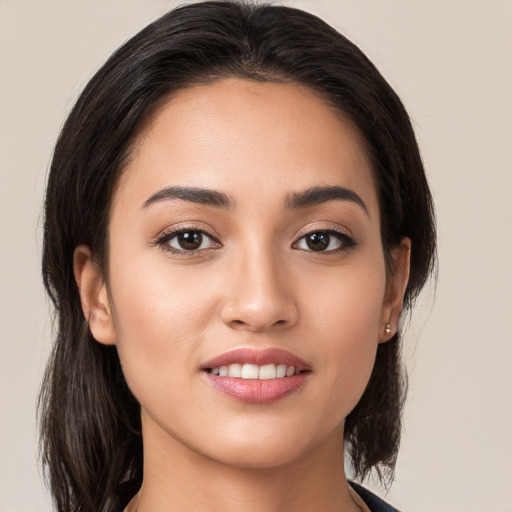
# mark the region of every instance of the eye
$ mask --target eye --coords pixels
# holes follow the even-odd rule
[[[183,253],[197,251],[219,247],[220,243],[213,238],[213,237],[202,230],[187,228],[185,229],[174,230],[165,234],[157,240],[157,244],[161,246],[165,250],[175,253]]]
[[[355,245],[354,241],[346,234],[331,230],[320,230],[318,231],[310,232],[300,238],[293,246],[302,250],[318,252],[333,252],[350,248]]]

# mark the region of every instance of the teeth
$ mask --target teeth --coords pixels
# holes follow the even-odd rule
[[[285,377],[286,373],[286,365],[282,364],[277,365],[277,369],[276,374],[277,378],[281,378]]]
[[[238,364],[233,364],[228,367],[228,376],[231,377],[236,377],[240,378],[242,375],[242,365]]]
[[[254,379],[267,380],[288,377],[295,375],[295,366],[287,366],[284,364],[271,364],[260,366],[252,364],[230,364],[232,365],[215,368],[210,369],[211,374],[215,375],[246,379]]]
[[[266,380],[271,379],[275,379],[277,376],[276,367],[273,363],[268,365],[260,366],[259,371],[259,379]]]
[[[249,364],[244,364],[242,368],[241,377],[244,379],[258,379],[259,372],[259,368],[257,365]]]

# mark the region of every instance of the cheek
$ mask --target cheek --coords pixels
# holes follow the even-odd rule
[[[386,283],[385,270],[383,258],[378,257],[378,251],[377,255],[358,259],[357,264],[342,266],[334,271],[322,271],[313,276],[309,275],[304,278],[304,288],[309,287],[312,291],[306,298],[303,309],[312,313],[311,320],[316,318],[327,334],[338,334],[344,339],[348,337],[355,343],[367,341],[376,342],[379,329],[380,317],[384,299]],[[316,285],[311,289],[311,281]],[[300,294],[304,297],[305,293]]]
[[[114,324],[117,337],[117,348],[125,376],[132,390],[143,390],[150,382],[154,382],[157,375],[159,379],[182,379],[199,367],[198,350],[200,341],[208,327],[212,312],[215,308],[215,294],[211,283],[201,287],[193,278],[193,271],[169,273],[169,266],[159,266],[143,260],[139,263],[121,261],[112,266],[110,282],[112,293]]]
[[[385,289],[384,268],[378,265],[345,275],[341,275],[335,280],[326,280],[321,288],[322,292],[317,294],[311,302],[315,306],[310,311],[309,321],[316,326],[317,341],[316,348],[321,356],[320,363],[326,366],[320,369],[327,374],[338,396],[345,396],[347,409],[343,411],[345,415],[354,407],[365,389],[373,368],[378,342],[381,312]]]

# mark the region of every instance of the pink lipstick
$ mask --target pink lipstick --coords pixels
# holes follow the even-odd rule
[[[289,352],[279,349],[257,350],[245,348],[227,352],[201,365],[201,369],[207,382],[217,390],[239,401],[250,404],[270,404],[301,388],[311,373],[311,366],[303,360]]]

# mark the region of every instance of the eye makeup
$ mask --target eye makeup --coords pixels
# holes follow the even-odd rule
[[[152,241],[152,245],[157,246],[167,253],[184,258],[204,255],[208,251],[220,249],[223,245],[218,236],[212,232],[213,230],[205,229],[204,225],[194,224],[172,226],[161,233]],[[317,254],[334,255],[345,252],[355,247],[357,243],[350,232],[336,225],[330,224],[324,226],[320,225],[301,229],[291,245],[292,249],[308,252],[312,252]]]
[[[197,257],[199,253],[203,254],[207,251],[218,249],[222,247],[222,245],[215,234],[209,230],[205,229],[204,225],[191,224],[187,225],[172,226],[159,234],[157,238],[153,240],[152,245],[159,247],[165,252],[180,257]]]
[[[314,252],[318,254],[324,253],[331,255],[342,253],[356,247],[357,243],[350,231],[333,224],[323,225],[320,224],[316,226],[308,226],[302,229],[292,245],[292,247],[301,250]]]

